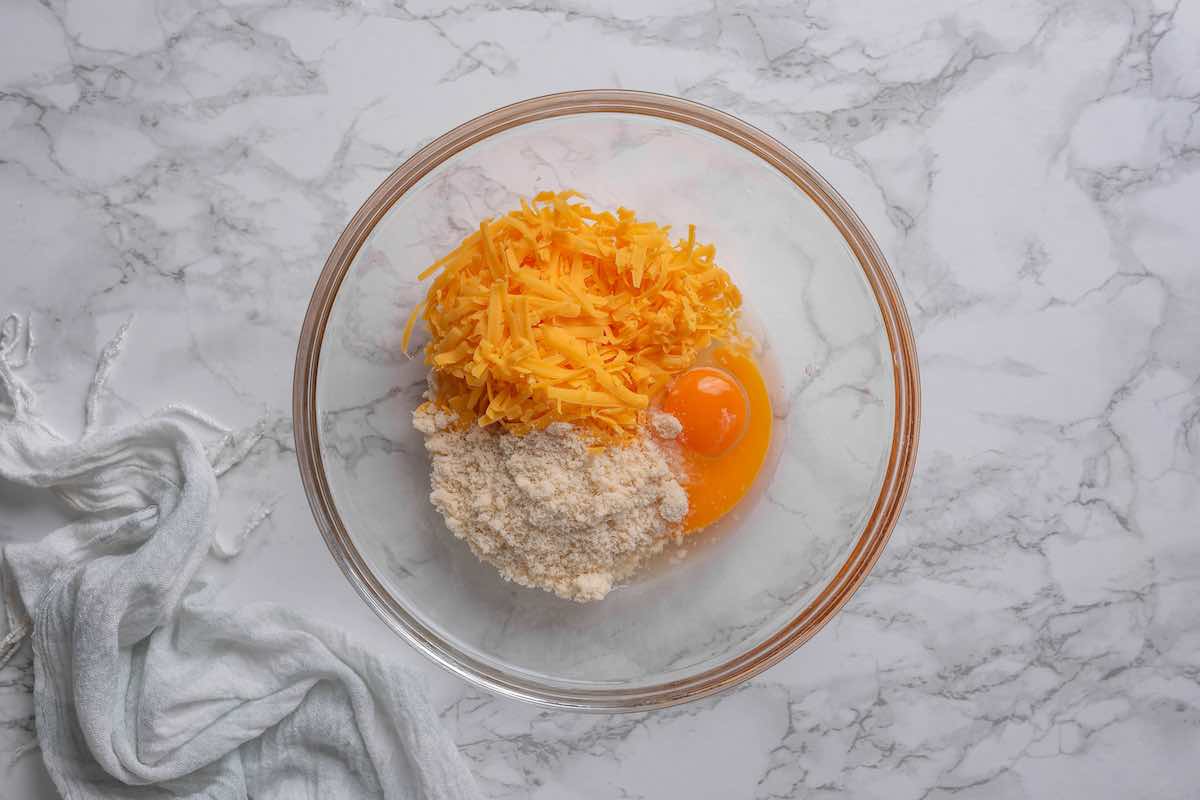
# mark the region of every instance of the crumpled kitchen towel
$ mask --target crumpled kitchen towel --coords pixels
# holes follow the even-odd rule
[[[229,434],[206,452],[197,435],[217,425],[199,413],[172,406],[141,422],[114,430],[98,426],[98,393],[120,348],[128,322],[102,354],[86,405],[84,435],[75,443],[64,440],[36,414],[34,393],[15,371],[28,363],[33,344],[27,322],[11,315],[0,328],[0,477],[26,486],[50,488],[78,513],[78,519],[36,543],[7,545],[0,553],[9,635],[0,642],[0,665],[29,633],[33,642],[37,738],[50,776],[67,799],[423,798],[446,800],[479,797],[472,777],[412,674],[356,645],[340,633],[271,603],[220,611],[214,603],[215,589],[193,577],[215,543],[213,527],[218,475],[242,457],[254,440]]]

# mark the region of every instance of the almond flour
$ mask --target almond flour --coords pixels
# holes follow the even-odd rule
[[[506,580],[551,591],[564,598],[583,602],[600,599],[670,541],[679,542],[689,503],[657,442],[645,435],[624,446],[612,446],[592,453],[582,432],[571,424],[557,423],[520,437],[474,426],[462,431],[452,427],[453,418],[426,403],[414,413],[414,425],[423,435],[432,462],[430,498],[456,536],[465,540],[477,557],[494,565]],[[666,432],[674,429],[667,420],[658,420]]]

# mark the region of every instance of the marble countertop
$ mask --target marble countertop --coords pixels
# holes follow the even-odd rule
[[[221,518],[233,526],[261,507],[272,511],[241,557],[220,568],[228,597],[280,599],[373,640],[426,675],[444,719],[489,796],[508,798],[787,798],[1194,797],[1200,769],[1200,256],[1200,1],[871,3],[507,2],[304,4],[129,0],[119,3],[8,0],[0,32],[0,312],[30,313],[39,364],[27,376],[65,434],[81,429],[81,401],[99,348],[132,313],[130,341],[108,389],[112,420],[183,400],[235,426],[266,418],[267,438],[225,483]],[[297,478],[289,418],[292,362],[299,323],[318,270],[345,221],[381,179],[415,149],[451,126],[503,103],[556,90],[613,86],[667,92],[713,105],[761,126],[805,157],[845,195],[874,232],[898,275],[919,340],[925,403],[921,456],[906,511],[876,569],[839,617],[787,661],[724,695],[667,711],[617,717],[555,713],[489,696],[428,665],[383,628],[342,579],[317,533]],[[34,749],[29,652],[0,673],[0,795],[31,800],[54,797]],[[47,496],[0,485],[0,542],[45,534],[64,514]]]

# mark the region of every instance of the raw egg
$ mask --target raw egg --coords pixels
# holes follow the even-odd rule
[[[695,367],[680,375],[666,392],[661,403],[662,410],[680,420],[682,430],[678,438],[685,474],[685,486],[689,500],[689,512],[684,521],[684,530],[693,532],[712,524],[731,510],[749,490],[765,460],[771,436],[772,411],[765,383],[753,359],[739,349],[723,346],[712,352],[712,366]]]
[[[729,450],[745,431],[749,411],[745,394],[733,375],[712,367],[698,367],[685,372],[672,386],[663,400],[663,410],[677,418],[683,427],[679,442],[689,449],[708,457],[717,457]]]

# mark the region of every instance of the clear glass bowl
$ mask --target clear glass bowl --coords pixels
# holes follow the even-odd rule
[[[586,91],[532,99],[491,112],[447,133],[416,153],[372,194],[338,240],[317,283],[301,332],[294,382],[295,437],[302,477],[316,520],[336,561],[371,608],[412,645],[463,678],[506,695],[550,706],[597,711],[640,710],[684,702],[733,686],[777,662],[813,635],[846,601],[876,561],[899,514],[913,469],[919,421],[919,385],[912,333],[895,282],[876,244],[844,200],[805,162],[759,130],[721,112],[676,98],[630,91]],[[424,391],[425,367],[401,353],[402,327],[409,309],[424,295],[415,275],[478,226],[480,219],[514,208],[520,196],[566,188],[579,189],[598,207],[625,206],[678,231],[693,222],[741,289],[761,331],[776,417],[772,463],[753,494],[728,521],[688,541],[685,559],[666,559],[598,603],[582,605],[507,583],[450,534],[429,501],[429,462],[410,416]]]

